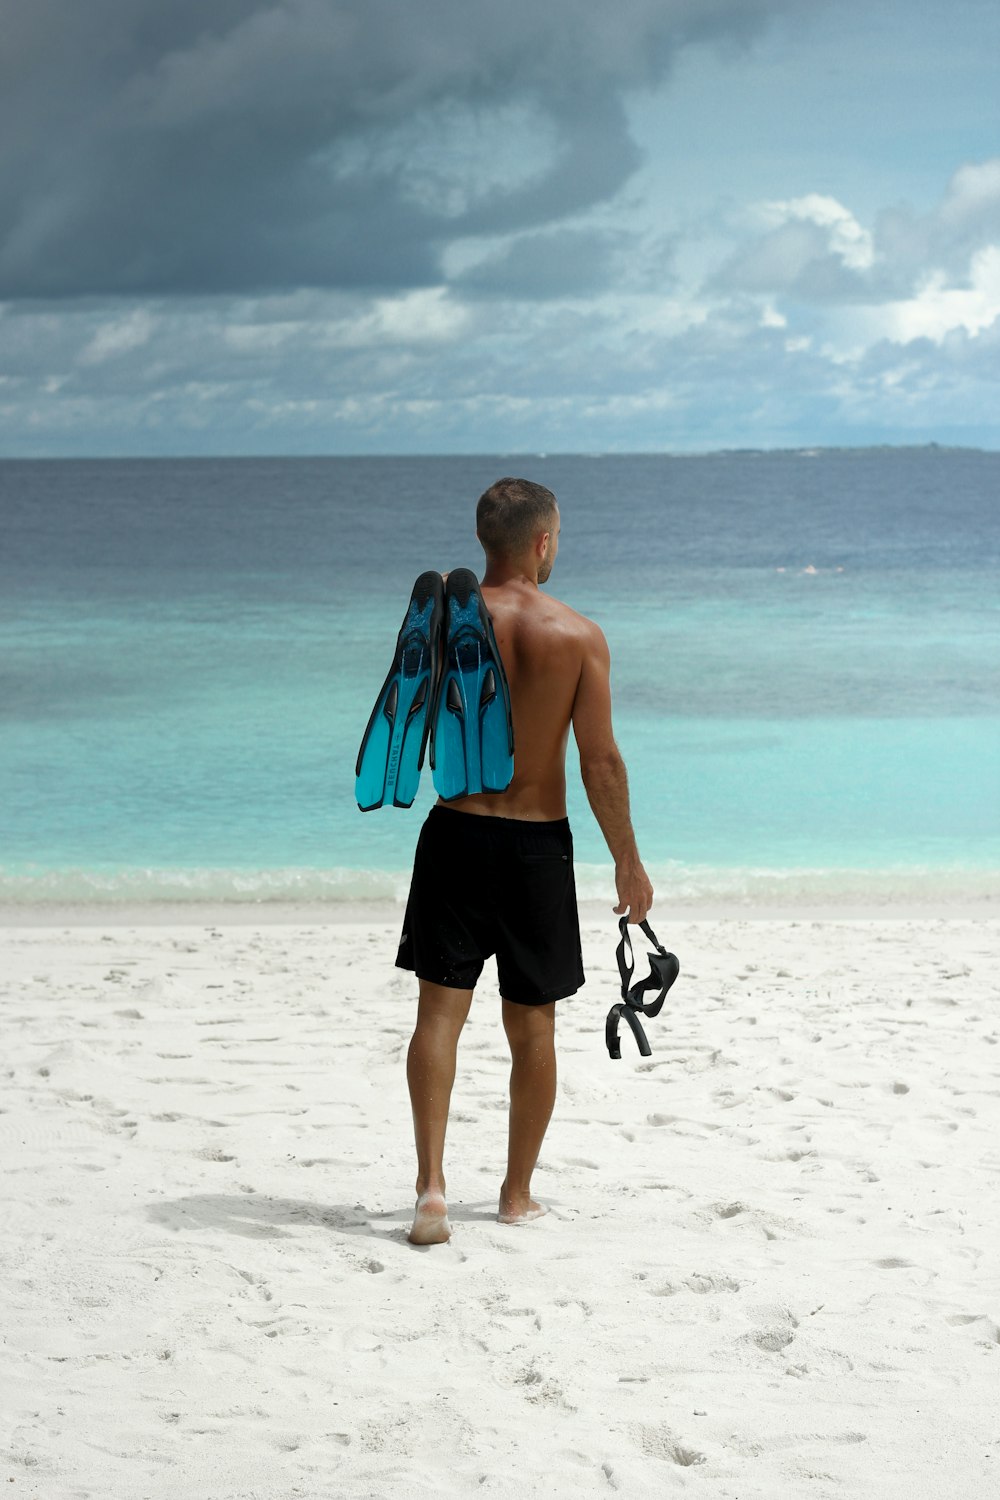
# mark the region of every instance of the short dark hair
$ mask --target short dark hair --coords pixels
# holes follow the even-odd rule
[[[557,508],[556,498],[551,491],[539,484],[523,479],[507,477],[495,482],[479,499],[476,514],[477,534],[487,554],[502,557],[513,557],[523,552],[532,544],[539,532],[549,528]]]

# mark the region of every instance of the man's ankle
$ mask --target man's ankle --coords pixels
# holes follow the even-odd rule
[[[430,1179],[426,1184],[419,1179],[416,1185],[416,1193],[418,1198],[428,1195],[441,1196],[443,1199],[446,1195],[445,1182],[441,1179]]]

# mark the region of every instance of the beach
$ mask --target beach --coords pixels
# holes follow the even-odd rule
[[[1000,148],[995,131],[1000,4],[887,6],[776,0],[409,6],[341,0],[111,0],[98,8],[52,0],[5,8],[0,314],[0,1500],[481,1500],[1000,1500]],[[623,1019],[616,906],[651,917],[663,1008]],[[465,982],[495,941],[509,1005],[489,959],[460,1040],[441,1183],[441,1132],[463,994],[430,991],[394,962],[400,950],[429,979]],[[634,997],[647,973],[647,942],[635,928]]]
[[[660,1016],[646,1023],[653,1056],[643,1061],[626,1031],[619,1062],[607,1057],[603,1018],[618,994],[614,919],[584,911],[585,989],[557,1007],[558,1099],[532,1188],[550,1212],[523,1227],[495,1222],[505,1159],[508,1057],[491,963],[461,1041],[446,1158],[452,1241],[425,1249],[408,1244],[415,1170],[404,1061],[414,1013],[413,976],[393,969],[399,912],[274,912],[219,907],[8,913],[0,937],[4,1070],[2,1113],[4,1340],[2,1475],[12,1497],[232,1500],[279,1496],[334,1497],[699,1494],[717,1500],[987,1498],[996,1493],[1000,1282],[997,1262],[1000,1095],[996,999],[1000,920],[986,911],[880,909],[876,914],[723,912],[654,919],[682,970]]]

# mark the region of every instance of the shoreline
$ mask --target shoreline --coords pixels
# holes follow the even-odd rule
[[[257,926],[339,927],[343,926],[396,927],[402,920],[405,904],[386,901],[356,902],[234,901],[200,900],[186,901],[0,904],[0,929],[116,927]],[[985,897],[978,900],[922,902],[873,898],[870,902],[738,902],[722,899],[712,902],[658,901],[649,916],[655,931],[693,922],[952,922],[979,922],[1000,919],[1000,902]],[[615,932],[618,920],[609,903],[587,900],[578,902],[582,926],[607,925],[609,933]]]

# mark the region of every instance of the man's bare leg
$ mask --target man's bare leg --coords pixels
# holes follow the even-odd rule
[[[416,1185],[417,1203],[409,1240],[419,1245],[445,1242],[452,1234],[446,1207],[443,1154],[451,1093],[456,1071],[457,1044],[471,1005],[473,991],[453,989],[420,980],[418,1015],[407,1058],[407,1073],[413,1117],[418,1169]]]
[[[553,1109],[556,1091],[556,1061],[554,1043],[555,1002],[534,1006],[520,1005],[504,1000],[502,1010],[504,1025],[511,1051],[509,1138],[507,1175],[501,1187],[498,1218],[501,1223],[522,1223],[544,1214],[545,1208],[530,1197],[530,1181]]]

